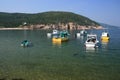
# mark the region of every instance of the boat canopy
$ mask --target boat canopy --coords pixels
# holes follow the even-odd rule
[[[109,37],[109,34],[107,32],[103,32],[102,35],[102,37]]]
[[[89,34],[88,33],[87,38],[97,38],[97,35],[95,34]]]
[[[61,31],[60,33],[60,37],[67,37],[69,35],[68,32],[69,31]]]

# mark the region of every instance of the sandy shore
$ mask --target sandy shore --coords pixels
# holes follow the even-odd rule
[[[0,28],[0,30],[29,30],[29,28]]]

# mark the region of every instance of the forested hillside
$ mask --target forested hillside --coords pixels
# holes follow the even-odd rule
[[[0,27],[17,27],[21,25],[22,25],[23,22],[27,22],[28,25],[41,24],[51,24],[66,23],[64,24],[71,22],[72,22],[79,25],[88,26],[99,26],[99,24],[94,21],[93,21],[88,18],[74,13],[68,12],[50,11],[52,12],[46,12],[33,14],[21,13],[5,13],[1,12],[0,15]]]

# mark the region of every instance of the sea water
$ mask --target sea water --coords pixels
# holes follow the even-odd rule
[[[99,46],[97,48],[87,49],[85,48],[84,43],[86,39],[86,37],[75,38],[75,34],[80,31],[73,30],[75,31],[69,31],[70,35],[70,38],[68,42],[58,43],[53,43],[51,38],[47,37],[47,33],[53,32],[49,30],[30,30],[26,31],[26,35],[24,33],[24,31],[20,30],[8,30],[0,31],[0,79],[5,80],[119,80],[120,78],[120,32],[119,34],[120,28],[118,27],[113,27],[115,26],[109,27],[108,25],[108,31],[110,35],[110,40],[107,42],[102,42],[100,39],[101,33],[105,30],[88,30],[88,33],[92,32],[97,34],[99,42]],[[26,48],[20,46],[21,42],[23,41],[25,37],[24,37],[25,35],[27,40],[28,40],[33,43],[33,46]]]

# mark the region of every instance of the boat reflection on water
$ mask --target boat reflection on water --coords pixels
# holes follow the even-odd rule
[[[52,41],[53,46],[56,46],[60,48],[62,43],[63,42],[56,42]]]
[[[86,52],[95,52],[95,48],[93,47],[86,47],[85,50],[86,48]]]
[[[108,47],[109,40],[103,40],[101,41],[102,47],[103,49],[107,49]]]

